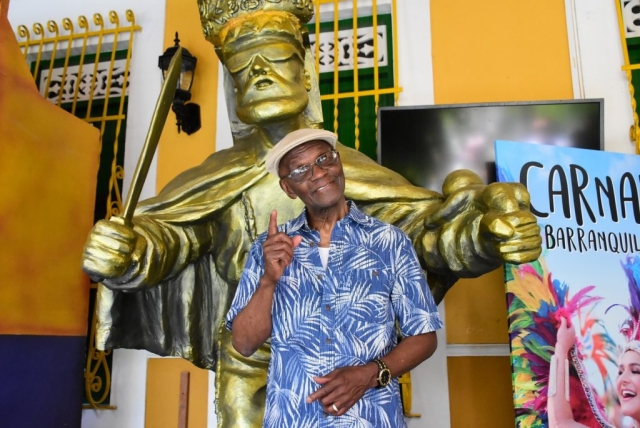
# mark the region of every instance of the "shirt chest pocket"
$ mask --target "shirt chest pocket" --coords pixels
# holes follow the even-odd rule
[[[393,281],[391,270],[387,268],[373,268],[369,269],[353,269],[345,275],[345,281],[339,285],[339,291],[340,301],[344,304],[371,304],[377,309],[376,312],[384,308],[390,303]]]

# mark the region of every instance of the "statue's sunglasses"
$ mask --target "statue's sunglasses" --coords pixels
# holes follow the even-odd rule
[[[249,67],[256,56],[260,56],[271,63],[283,62],[295,56],[299,58],[302,63],[304,63],[303,57],[300,51],[294,46],[290,44],[280,43],[272,43],[265,45],[258,45],[238,51],[228,57],[225,62],[227,69],[232,73],[237,73]]]
[[[298,167],[285,176],[281,177],[281,179],[288,178],[298,183],[308,180],[313,175],[313,166],[316,165],[322,169],[326,169],[331,166],[336,164],[339,158],[339,152],[333,149],[322,154],[312,163],[302,165]]]

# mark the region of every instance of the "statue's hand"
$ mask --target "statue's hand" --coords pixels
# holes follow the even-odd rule
[[[540,228],[537,223],[536,217],[530,212],[530,196],[526,188],[521,183],[493,183],[485,187],[481,194],[482,202],[480,206],[485,208],[480,224],[480,232],[485,244],[485,248],[488,253],[493,252],[505,262],[519,264],[536,260],[541,255],[541,243]]]
[[[106,280],[110,282],[110,288],[127,289],[126,285],[119,287],[113,283],[118,284],[133,276],[140,265],[140,260],[144,256],[146,248],[146,240],[137,233],[130,227],[124,224],[124,219],[117,217],[113,217],[109,220],[100,220],[94,226],[89,235],[83,251],[82,266],[83,271],[89,275],[92,280],[99,282]]]
[[[459,221],[462,216],[471,213],[478,213],[478,202],[485,186],[479,176],[475,173],[469,170],[462,169],[454,171],[448,174],[443,184],[443,196],[446,198],[439,204],[434,204],[432,208],[427,214],[425,221],[425,229],[432,230],[450,226],[452,221]]]
[[[535,260],[541,253],[540,229],[533,214],[529,211],[530,199],[529,194],[523,185],[515,183],[495,183],[485,186],[478,175],[468,170],[458,170],[449,174],[443,184],[443,202],[434,205],[425,217],[425,234],[422,240],[423,248],[422,256],[430,271],[443,273],[450,272],[456,277],[475,277],[495,269],[506,262],[518,264]]]

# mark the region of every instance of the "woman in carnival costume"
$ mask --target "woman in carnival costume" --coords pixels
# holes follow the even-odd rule
[[[626,308],[630,317],[622,324],[621,332],[628,342],[621,347],[618,362],[618,373],[615,385],[619,410],[622,417],[615,417],[614,425],[604,418],[597,405],[597,399],[586,390],[590,406],[593,411],[594,417],[591,422],[585,425],[585,421],[576,422],[576,407],[571,397],[570,365],[573,363],[578,372],[584,374],[575,348],[575,329],[569,317],[561,316],[555,351],[550,363],[549,386],[547,394],[549,428],[609,427],[627,427],[640,428],[640,257],[630,257],[621,265],[627,277],[630,296],[630,305]],[[625,424],[623,416],[631,420],[631,425]],[[586,380],[582,374],[581,379]]]

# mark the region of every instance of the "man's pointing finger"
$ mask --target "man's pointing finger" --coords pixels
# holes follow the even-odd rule
[[[273,210],[270,215],[270,218],[268,232],[268,236],[272,236],[278,233],[277,226],[277,211]]]

